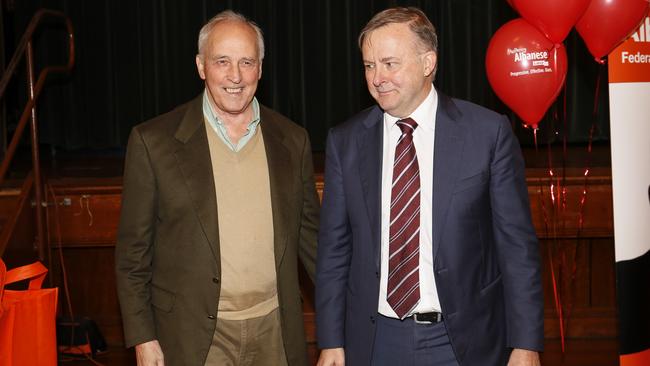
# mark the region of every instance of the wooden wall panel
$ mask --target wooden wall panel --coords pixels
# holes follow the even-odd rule
[[[36,241],[35,209],[32,207],[33,195],[33,179],[31,175],[23,182],[20,190],[8,194],[10,196],[15,193],[15,198],[5,197],[0,201],[0,204],[8,206],[1,209],[2,216],[0,220],[2,224],[2,230],[0,230],[0,253],[8,269],[14,268],[32,263],[38,259],[38,251]]]
[[[13,209],[20,193],[20,189],[10,188],[0,189],[0,220],[4,221],[7,217],[13,213]]]
[[[564,334],[568,337],[613,337],[617,335],[616,319],[613,220],[611,180],[611,168],[592,168],[585,176],[585,169],[570,168],[563,175],[556,172],[551,175],[547,169],[529,169],[526,174],[533,221],[540,241],[540,252],[542,256],[545,303],[545,337],[550,338],[560,337],[560,327],[559,312],[556,305],[556,292],[564,319]]]
[[[611,337],[616,335],[615,285],[611,185],[608,170],[596,170],[585,180],[581,170],[574,170],[564,179],[549,179],[546,170],[532,169],[527,172],[532,216],[540,241],[540,251],[543,262],[543,283],[545,295],[545,335],[549,338],[560,337],[559,324],[554,298],[553,273],[556,278],[556,288],[561,296],[565,319],[565,336],[578,338]],[[114,246],[120,206],[121,185],[119,181],[100,184],[87,181],[83,184],[67,181],[52,183],[47,195],[51,197],[53,191],[59,204],[67,198],[72,202],[70,206],[58,205],[58,210],[48,209],[50,227],[49,236],[54,248],[58,247],[58,236],[54,224],[58,220],[61,231],[61,244],[67,265],[72,301],[76,314],[89,316],[96,320],[110,345],[123,343],[114,276]],[[301,282],[305,323],[312,357],[316,355],[313,298],[313,286],[303,271]],[[323,187],[322,174],[316,174],[316,185],[321,196]],[[56,279],[60,282],[60,267],[54,263],[53,270]]]
[[[564,178],[557,176],[551,177],[547,170],[537,169],[529,169],[527,180],[533,223],[540,238],[554,238],[561,237],[566,238],[613,237],[613,219],[611,177],[611,169],[592,169],[586,180],[584,176],[584,170],[570,169]]]
[[[590,305],[594,307],[611,308],[616,308],[615,269],[614,265],[615,261],[614,244],[613,238],[605,238],[603,239],[594,239],[592,242],[593,249],[591,255],[589,266],[591,270],[590,276],[591,301]]]
[[[115,284],[114,252],[121,200],[121,183],[116,185],[114,181],[104,179],[100,180],[84,179],[80,181],[70,180],[51,182],[47,187],[46,193],[49,204],[47,211],[48,237],[52,248],[51,265],[51,272],[55,285],[61,288],[60,295],[60,310],[63,314],[68,315],[67,301],[63,289],[63,274],[59,258],[59,249],[62,249],[73,313],[77,316],[88,316],[96,322],[109,345],[123,345],[123,339],[121,319]]]
[[[50,189],[46,192],[49,203],[56,202],[56,206],[48,205],[48,215],[49,219],[48,228],[49,238],[54,248],[60,243],[65,246],[114,246],[116,238],[121,202],[121,186],[89,186],[85,187],[71,186],[58,186],[54,189]]]
[[[63,254],[73,315],[78,316],[88,316],[96,322],[108,343],[112,345],[123,344],[123,339],[121,319],[119,305],[117,298],[114,265],[114,247],[105,246],[95,247],[67,247],[63,246]],[[58,249],[54,249],[52,257],[51,274],[54,281],[60,288],[59,312],[68,317],[68,303],[62,287],[63,275],[58,258]]]
[[[616,325],[613,239],[595,238],[597,239],[553,240],[542,240],[540,244],[543,266],[543,281],[545,301],[545,337],[550,338],[560,337],[560,325],[558,313],[555,303],[555,293],[558,293],[565,322],[565,336],[585,338],[592,337],[613,337],[617,334]]]

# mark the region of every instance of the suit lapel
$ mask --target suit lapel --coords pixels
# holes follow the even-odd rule
[[[175,154],[176,160],[185,180],[189,195],[204,233],[207,239],[215,259],[218,263],[220,256],[218,238],[218,223],[217,206],[214,179],[209,148],[202,110],[202,95],[191,102],[183,119],[176,132],[175,136],[182,144]]]
[[[374,261],[378,270],[380,266],[381,220],[381,182],[383,151],[383,113],[379,108],[375,107],[370,113],[363,123],[366,128],[363,133],[358,136],[357,143],[359,155],[359,174],[361,181],[366,208],[373,238]]]
[[[450,202],[454,184],[457,175],[464,142],[464,136],[462,128],[458,122],[461,114],[451,99],[438,91],[439,104],[437,110],[435,130],[433,188],[433,250],[434,262],[441,244],[440,241],[446,215]]]
[[[276,268],[279,268],[282,261],[287,244],[287,234],[285,229],[288,221],[286,205],[291,202],[290,195],[295,194],[295,187],[292,186],[292,175],[291,166],[289,162],[291,156],[289,148],[285,144],[284,133],[275,122],[273,116],[266,107],[260,106],[261,120],[260,125],[265,148],[268,168],[272,209],[274,237],[274,248]]]

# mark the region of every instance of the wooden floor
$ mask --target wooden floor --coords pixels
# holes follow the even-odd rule
[[[562,354],[560,340],[546,340],[545,351],[541,356],[543,366],[618,366],[618,345],[616,339],[601,339],[579,340],[580,339],[569,340],[566,345],[566,351]],[[111,366],[136,366],[133,349],[126,350],[121,348],[112,348],[105,354],[97,356],[95,360],[102,365]],[[70,362],[61,362],[62,365],[97,365],[90,361],[72,361]]]

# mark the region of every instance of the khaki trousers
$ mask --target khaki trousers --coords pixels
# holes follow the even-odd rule
[[[244,320],[226,320],[218,318],[215,332],[205,365],[210,366],[245,366],[249,365],[262,366],[287,366],[287,362],[282,338],[279,312],[277,308],[267,315]]]

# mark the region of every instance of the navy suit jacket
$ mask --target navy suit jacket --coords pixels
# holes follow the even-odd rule
[[[459,365],[505,365],[511,348],[541,350],[543,346],[543,300],[538,242],[531,221],[523,158],[518,142],[506,117],[469,102],[453,99],[439,93],[435,126],[433,182],[421,182],[433,185],[433,252],[435,280],[446,327]],[[382,161],[383,111],[375,106],[360,113],[330,131],[327,144],[324,191],[319,238],[316,289],[317,340],[320,348],[345,347],[346,365],[370,365],[374,341],[380,279],[381,171]]]

